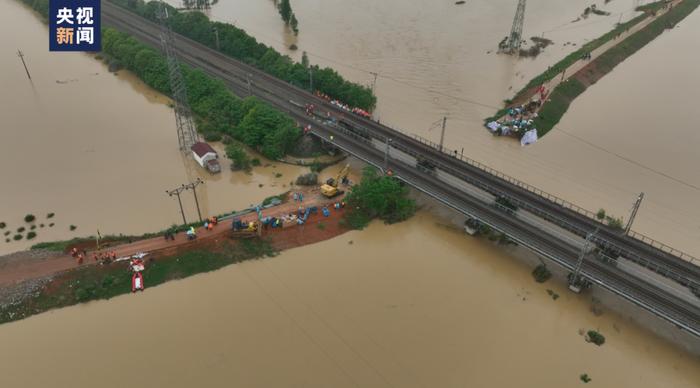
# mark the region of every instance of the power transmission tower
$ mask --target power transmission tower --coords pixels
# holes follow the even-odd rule
[[[627,224],[625,228],[625,234],[628,234],[631,229],[632,224],[636,216],[644,196],[644,195],[643,191],[638,197],[633,208],[629,219]]]
[[[524,20],[526,4],[526,0],[519,0],[511,31],[507,41],[505,51],[511,54],[518,53],[521,45]]]
[[[167,22],[168,17],[167,10],[162,1],[158,2],[158,17],[160,24],[160,34],[161,44],[167,58],[171,91],[175,107],[174,107],[178,137],[179,147],[184,152],[190,151],[192,145],[199,141],[199,138],[188,101],[186,87],[174,48],[175,44],[174,35]]]

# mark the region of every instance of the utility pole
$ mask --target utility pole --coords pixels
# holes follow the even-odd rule
[[[443,117],[442,125],[440,142],[439,147],[440,152],[442,152],[443,148],[444,138],[446,126],[446,123],[447,117]]]
[[[195,201],[200,222],[202,222],[202,218],[198,201],[198,198],[196,192],[196,188],[199,184],[203,184],[204,182],[201,178],[197,178],[197,180],[188,184],[184,186],[186,190],[192,189],[194,196]]]
[[[391,138],[387,138],[386,141],[386,145],[384,159],[384,167],[385,173],[388,169],[388,164],[390,148],[390,143],[391,145],[392,140]]]
[[[215,27],[214,26],[213,31],[215,35],[216,44],[217,50],[221,51],[220,50],[220,45],[219,32],[217,28]]]
[[[183,185],[181,185],[181,186],[172,190],[166,190],[166,193],[171,197],[176,194],[178,201],[183,221],[183,225],[187,225],[187,222],[185,217],[184,210],[182,204],[180,194],[187,188]]]
[[[629,219],[627,224],[625,228],[625,234],[627,234],[630,232],[632,224],[636,216],[644,196],[644,195],[643,191],[638,197],[633,208]]]
[[[374,76],[373,81],[371,88],[372,93],[374,93],[377,79],[378,75],[378,73],[376,72],[370,72],[370,74]]]
[[[31,80],[31,76],[28,70],[26,63],[24,59],[24,54],[18,49],[17,53],[19,57],[20,57],[25,69],[27,75],[29,80]]]
[[[309,74],[310,90],[312,94],[314,92],[313,87],[313,70],[310,66],[309,70]]]
[[[569,288],[573,291],[577,293],[581,291],[579,284],[578,286],[580,274],[584,258],[588,252],[589,246],[593,237],[598,232],[598,228],[596,230],[588,234],[586,238],[583,246],[579,254],[578,261],[574,272],[569,282]]]

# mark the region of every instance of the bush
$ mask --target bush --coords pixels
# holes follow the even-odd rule
[[[17,229],[17,233],[22,233],[27,229],[24,227],[20,227]]]
[[[535,280],[539,283],[543,283],[550,279],[552,275],[550,271],[548,269],[545,264],[539,264],[532,272],[532,274]]]
[[[75,231],[77,228],[78,227],[74,225],[70,225],[69,227],[70,231]]]
[[[14,240],[17,241],[21,240],[24,237],[20,234],[15,234],[13,237]]]
[[[26,223],[30,223],[34,221],[35,220],[35,216],[31,214],[27,214],[24,218],[24,220]]]
[[[56,224],[52,222],[53,223],[49,223],[49,227],[52,227]]]
[[[31,231],[29,233],[28,231],[27,237],[26,235],[27,240],[31,240],[35,238],[38,235],[35,232]]]
[[[223,138],[222,137],[221,133],[215,132],[208,132],[203,134],[204,138],[207,142],[216,142],[221,140]]]
[[[250,158],[244,150],[239,144],[235,143],[231,143],[225,147],[227,157],[232,160],[231,168],[233,171],[237,171],[242,170],[248,171],[251,169],[251,165]]]
[[[10,238],[6,238],[5,240],[7,244],[8,243],[12,241],[11,240]]]
[[[607,215],[606,219],[608,226],[609,226],[614,229],[621,230],[623,229],[623,223],[624,223],[622,218],[615,218]]]
[[[0,222],[0,229],[4,229],[6,227],[6,223],[4,222]]]
[[[6,236],[8,236],[12,233],[9,231],[5,231],[4,234]]]
[[[596,214],[596,218],[601,221],[605,219],[606,215],[606,211],[605,210],[601,208],[601,210],[600,208]]]
[[[260,166],[261,164],[261,162],[259,158],[255,158],[251,159],[251,165],[255,167]]]
[[[592,381],[592,379],[588,376],[589,375],[585,373],[580,375],[580,380],[585,383]]]
[[[605,342],[605,337],[601,334],[598,332],[594,330],[589,330],[587,333],[587,341],[588,341],[595,344],[595,345],[600,346],[604,344]]]
[[[55,213],[48,213],[47,215],[47,219],[50,219],[54,217]]]
[[[318,174],[312,172],[310,173],[304,174],[297,177],[296,181],[296,185],[305,186],[310,186],[317,185],[318,183]]]
[[[345,222],[354,229],[362,229],[374,218],[379,218],[389,224],[403,221],[411,217],[416,212],[416,203],[408,197],[409,191],[397,178],[382,175],[375,169],[367,166],[363,171],[362,180],[352,188],[346,199],[349,211],[345,213]]]

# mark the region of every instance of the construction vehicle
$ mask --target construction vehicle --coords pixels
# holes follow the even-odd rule
[[[257,237],[261,236],[262,230],[259,223],[254,221],[248,222],[242,221],[239,219],[234,219],[232,222],[232,237],[238,239],[245,239]]]
[[[337,188],[340,182],[347,183],[347,176],[349,172],[350,165],[348,164],[337,174],[336,178],[329,178],[325,184],[321,185],[321,192],[326,198],[331,198],[335,197],[344,193],[345,192]]]

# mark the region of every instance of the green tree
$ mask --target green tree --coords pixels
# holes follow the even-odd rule
[[[296,18],[294,13],[292,13],[289,23],[289,24],[296,36],[298,33],[298,21]]]
[[[232,143],[227,146],[225,150],[227,157],[232,160],[232,170],[242,170],[249,171],[251,168],[251,164],[250,159],[244,149],[240,145],[236,143]]]
[[[278,6],[278,9],[281,16],[283,20],[286,24],[289,24],[292,15],[292,11],[291,7],[290,0],[281,0]]]
[[[352,188],[346,199],[349,206],[349,211],[346,215],[346,220],[353,228],[362,229],[374,218],[379,218],[388,223],[394,223],[403,221],[411,217],[416,212],[416,203],[408,197],[409,190],[396,178],[382,175],[375,169],[367,166],[363,171],[362,180]]]

